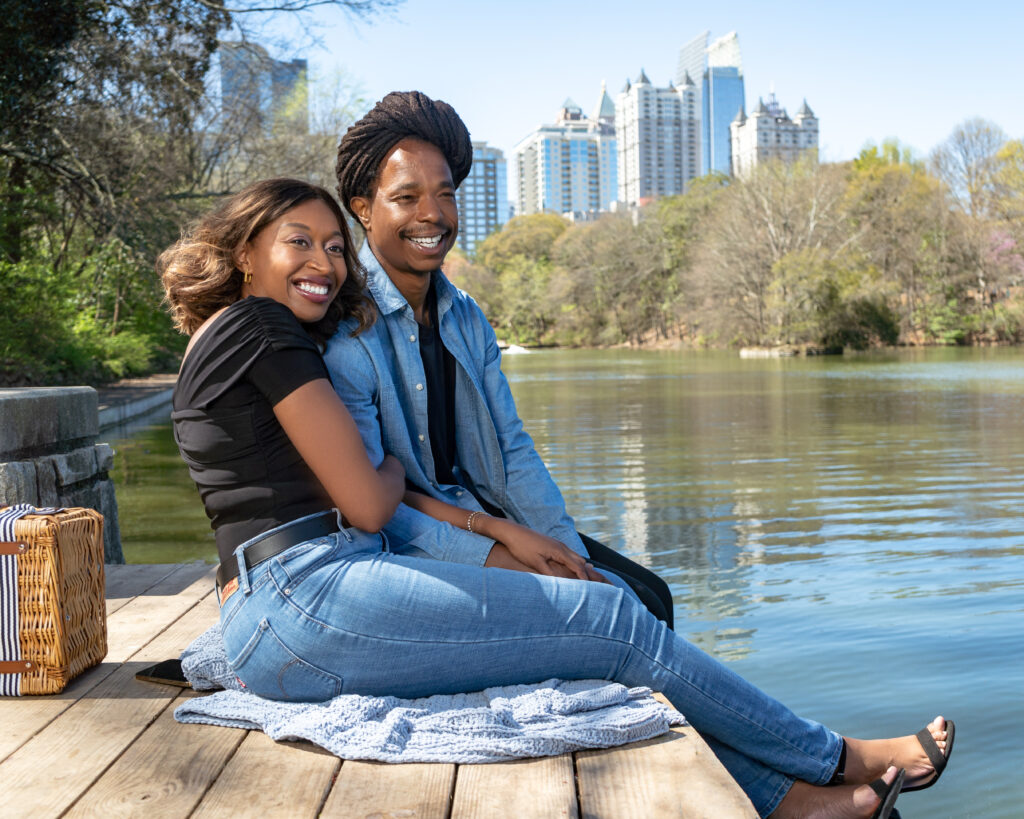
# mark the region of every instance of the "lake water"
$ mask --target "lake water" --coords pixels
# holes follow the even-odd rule
[[[959,726],[954,761],[938,787],[899,800],[903,817],[1016,817],[1024,814],[1024,785],[1016,778],[1024,720],[1024,351],[950,349],[805,359],[741,360],[733,353],[598,351],[543,351],[505,357],[504,365],[526,427],[561,488],[580,529],[639,560],[667,578],[675,597],[677,630],[798,711],[844,733],[869,737],[914,732],[938,712],[954,718]],[[115,474],[126,557],[133,563],[215,559],[212,536],[165,422],[138,428],[118,442]]]

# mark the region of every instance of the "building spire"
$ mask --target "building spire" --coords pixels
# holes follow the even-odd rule
[[[592,118],[599,122],[613,122],[615,115],[615,107],[613,102],[607,92],[607,86],[606,81],[602,80],[600,96]]]
[[[801,118],[815,118],[813,111],[809,107],[805,97],[801,106],[796,115],[796,117]]]

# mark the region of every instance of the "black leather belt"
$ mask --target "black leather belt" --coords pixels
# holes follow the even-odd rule
[[[308,541],[339,531],[336,512],[332,510],[310,518],[291,524],[280,530],[267,534],[252,542],[243,551],[243,557],[247,571],[293,546]],[[222,589],[239,574],[237,561],[233,559],[228,564],[221,563],[217,572],[217,584]]]

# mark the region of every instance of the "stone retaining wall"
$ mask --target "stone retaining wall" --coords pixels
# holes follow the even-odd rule
[[[90,387],[0,389],[0,506],[18,503],[30,503],[37,506],[84,507],[96,509],[104,515],[104,554],[107,563],[123,563],[114,484],[108,474],[113,462],[113,450],[106,444],[96,442],[98,431],[98,405],[96,391]]]

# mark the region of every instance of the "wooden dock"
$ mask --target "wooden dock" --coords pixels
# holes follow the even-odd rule
[[[305,742],[274,743],[261,732],[175,723],[172,710],[187,697],[202,695],[175,687],[136,681],[133,675],[148,664],[175,656],[217,618],[212,566],[194,564],[107,566],[108,655],[103,663],[74,680],[61,695],[0,699],[0,813],[5,817],[237,817],[346,817],[428,819],[587,817],[612,819],[676,817],[757,817],[752,806],[693,729],[684,726],[656,739],[609,750],[579,752],[558,757],[485,765],[401,764],[343,761]]]

